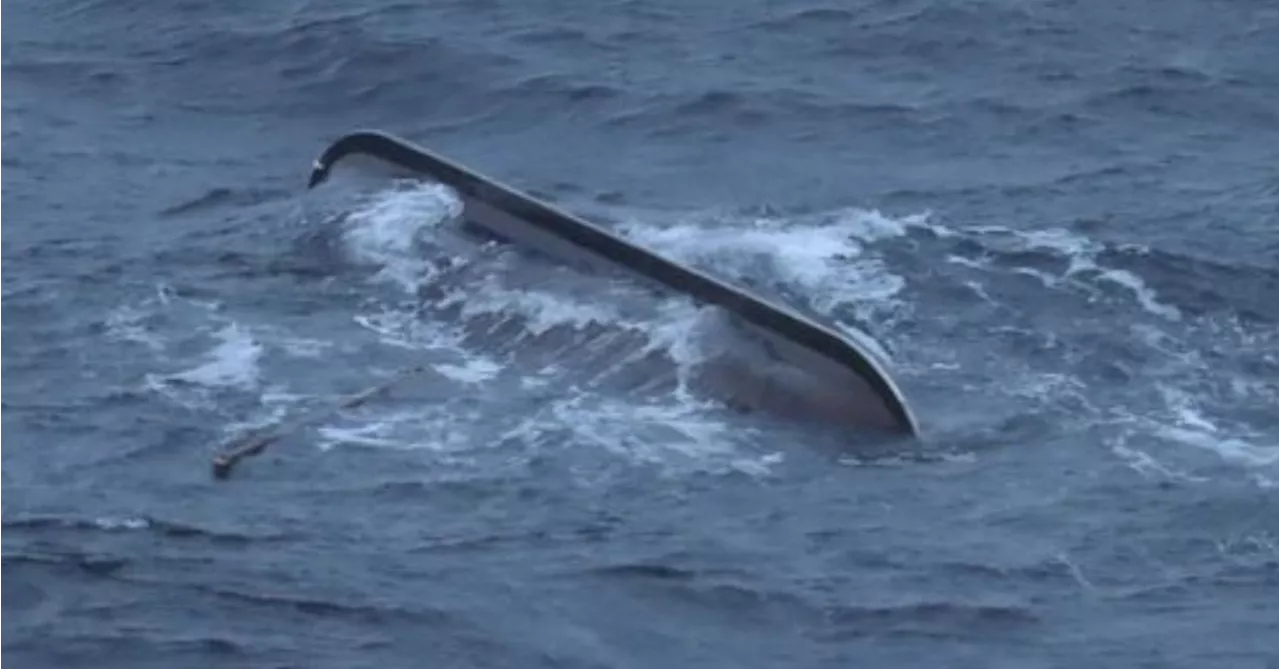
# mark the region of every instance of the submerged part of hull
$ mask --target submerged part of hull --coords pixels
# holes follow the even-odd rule
[[[701,303],[715,305],[725,310],[767,359],[746,359],[730,353],[714,366],[712,385],[733,390],[735,403],[790,417],[917,435],[919,428],[901,392],[868,350],[826,326],[783,305],[772,303],[702,272],[669,259],[609,231],[437,155],[406,140],[378,131],[359,131],[344,136],[329,146],[315,163],[308,187],[323,183],[335,163],[352,153],[372,156],[448,186],[462,199],[464,220],[496,236],[586,270],[616,271],[621,269]]]

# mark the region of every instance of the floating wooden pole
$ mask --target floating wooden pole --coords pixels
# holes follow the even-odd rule
[[[243,436],[235,440],[221,453],[212,460],[212,473],[215,478],[220,480],[228,478],[232,469],[241,459],[262,453],[268,446],[300,428],[332,415],[340,410],[354,408],[364,403],[376,395],[413,376],[429,369],[428,365],[416,365],[399,371],[391,377],[375,385],[354,394],[346,396],[339,402],[329,407],[305,415],[292,421],[281,421],[272,426],[257,429],[251,434]]]

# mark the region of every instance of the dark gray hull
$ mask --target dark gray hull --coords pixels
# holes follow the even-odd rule
[[[830,328],[787,307],[770,302],[688,266],[673,261],[606,230],[437,155],[406,140],[378,131],[359,131],[344,136],[329,146],[315,163],[308,187],[322,183],[335,163],[351,153],[372,156],[451,187],[462,200],[467,221],[513,243],[520,244],[584,269],[627,270],[664,288],[719,307],[734,315],[746,334],[768,354],[768,361],[725,358],[713,366],[711,385],[732,391],[734,403],[790,417],[823,421],[859,429],[874,429],[917,436],[919,428],[902,394],[870,352]]]

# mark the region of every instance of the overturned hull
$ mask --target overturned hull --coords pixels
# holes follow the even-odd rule
[[[727,354],[710,366],[708,385],[728,394],[734,404],[803,420],[815,420],[861,429],[876,429],[916,436],[919,428],[901,392],[868,350],[830,328],[783,305],[772,303],[691,267],[675,262],[605,229],[502,184],[403,139],[377,131],[358,131],[337,139],[315,162],[308,186],[313,187],[325,181],[335,163],[350,155],[365,155],[385,161],[452,188],[463,201],[465,220],[500,238],[533,249],[571,265],[589,270],[624,271],[704,304],[716,305],[733,316],[743,333],[767,355],[764,360]]]

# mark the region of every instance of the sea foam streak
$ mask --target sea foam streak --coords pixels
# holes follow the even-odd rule
[[[1045,364],[1023,354],[999,358],[1001,377],[980,392],[1001,395],[1021,395],[1020,406],[1036,400],[1041,407],[1070,406],[1062,415],[1081,424],[1109,424],[1111,451],[1141,474],[1190,481],[1207,480],[1188,471],[1186,447],[1214,454],[1255,474],[1263,485],[1275,486],[1276,434],[1262,434],[1234,415],[1276,406],[1274,356],[1275,332],[1249,330],[1230,314],[1188,315],[1141,277],[1138,267],[1109,266],[1101,257],[1117,249],[1066,229],[1021,230],[993,225],[958,227],[915,219],[908,224],[927,243],[919,251],[944,257],[953,269],[951,281],[971,288],[976,302],[938,305],[944,314],[969,311],[986,321],[998,316],[1010,324],[986,328],[986,356],[995,357],[1002,333],[1020,333],[1015,341],[1037,341],[1046,359],[1060,360],[1054,371],[1037,371],[1030,366]],[[944,352],[939,362],[952,362],[961,343],[953,338],[946,347],[916,338],[914,350]],[[1005,277],[1030,275],[1041,284],[1038,289],[1015,291]],[[1070,382],[1049,387],[1035,381],[1052,377]],[[1118,385],[1114,377],[1117,371],[1133,380]],[[1142,254],[1110,254],[1109,258],[1142,258]],[[1270,368],[1262,377],[1250,370]],[[981,323],[974,323],[973,333],[982,333]]]

